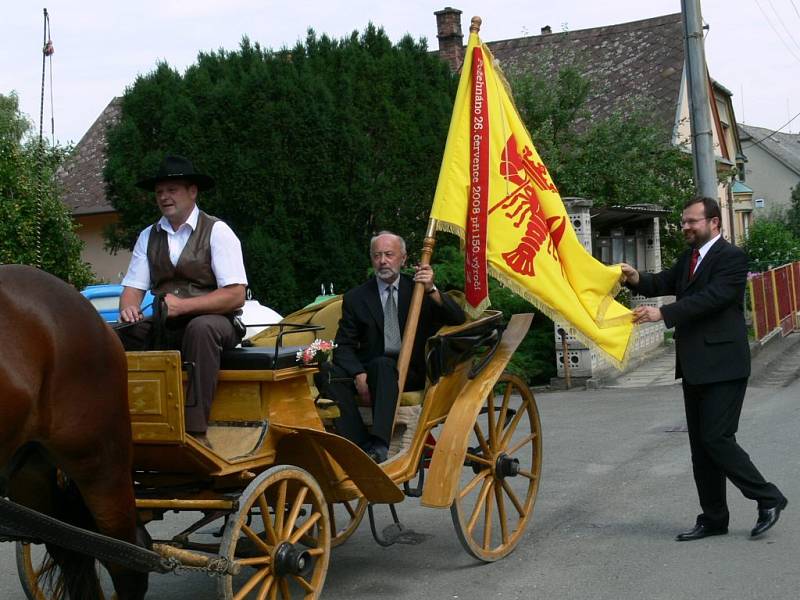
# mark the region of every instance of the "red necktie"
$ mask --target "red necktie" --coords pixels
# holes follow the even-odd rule
[[[699,249],[693,249],[689,269],[689,281],[693,277],[695,270],[699,257]]]

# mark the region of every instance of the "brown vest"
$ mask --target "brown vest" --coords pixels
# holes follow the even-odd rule
[[[162,294],[171,293],[182,298],[202,296],[217,289],[217,281],[211,266],[211,255],[210,238],[213,225],[218,219],[200,211],[196,227],[190,236],[179,258],[177,265],[173,266],[169,256],[169,250],[166,232],[155,225],[152,227],[147,246],[147,255],[151,281],[151,288],[154,294]]]

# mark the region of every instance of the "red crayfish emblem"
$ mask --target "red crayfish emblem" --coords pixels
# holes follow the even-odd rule
[[[566,220],[564,216],[545,217],[536,190],[558,192],[549,177],[544,163],[534,163],[532,149],[523,146],[521,153],[513,133],[509,138],[501,156],[500,172],[507,181],[516,186],[513,190],[489,210],[489,215],[498,208],[506,210],[505,216],[514,221],[513,225],[517,228],[527,221],[526,229],[516,249],[501,254],[503,258],[513,271],[522,275],[535,276],[534,258],[547,241],[546,251],[558,262],[557,248],[566,228]]]

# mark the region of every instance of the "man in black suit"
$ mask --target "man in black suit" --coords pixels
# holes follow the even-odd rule
[[[676,295],[676,302],[661,307],[639,306],[634,311],[634,320],[639,323],[663,321],[668,328],[675,327],[676,361],[676,378],[683,378],[682,382],[694,477],[702,510],[694,528],[677,536],[677,541],[689,541],[728,533],[729,514],[726,498],[726,477],[747,497],[758,502],[758,518],[750,534],[754,537],[762,534],[775,524],[788,501],[775,485],[766,481],[737,442],[735,437],[750,372],[750,355],[743,305],[748,260],[745,253],[722,238],[720,231],[721,214],[717,202],[710,198],[694,198],[685,204],[681,223],[684,236],[690,247],[671,268],[656,274],[640,273],[627,264],[622,264],[623,279],[628,287],[647,297]]]
[[[328,396],[338,404],[341,415],[335,422],[338,433],[358,444],[378,462],[386,461],[398,395],[398,372],[396,363],[415,282],[423,284],[425,291],[404,391],[424,389],[426,376],[424,353],[426,340],[443,325],[457,325],[466,321],[462,309],[449,297],[439,292],[434,283],[434,273],[429,265],[417,267],[413,279],[399,272],[406,262],[406,249],[404,239],[385,230],[371,239],[370,258],[376,276],[344,294],[341,318],[336,336],[331,381],[327,390]],[[373,413],[372,437],[368,435],[357,407],[356,394],[367,403],[371,401]]]

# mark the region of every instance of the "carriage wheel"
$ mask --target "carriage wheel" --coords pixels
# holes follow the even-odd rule
[[[516,547],[532,514],[541,472],[541,432],[538,412],[533,395],[528,386],[518,377],[504,372],[484,403],[481,413],[474,424],[465,459],[464,475],[451,508],[452,519],[459,539],[467,552],[479,560],[491,562],[506,556]]]
[[[33,544],[21,542],[16,542],[16,559],[18,574],[23,590],[28,600],[50,600],[59,597],[55,588],[58,577],[57,567],[52,567],[52,572],[48,574],[42,573],[44,565],[48,562],[49,556],[44,544]],[[98,577],[107,576],[109,589],[111,586],[110,580],[103,569],[98,569]],[[99,592],[99,600],[104,600],[106,596],[101,588]],[[111,600],[116,600],[116,594],[110,594]]]
[[[366,512],[369,501],[362,497],[355,501],[330,502],[327,504],[330,523],[331,537],[331,548],[334,548],[342,544],[356,531]],[[316,544],[316,531],[303,536],[301,540],[304,545],[311,546]]]
[[[220,556],[237,561],[243,568],[238,576],[227,575],[220,578],[218,585],[218,600],[225,600],[305,598],[309,600],[319,598],[324,582],[330,555],[330,525],[326,502],[316,481],[304,470],[288,465],[282,465],[268,469],[251,482],[241,495],[238,510],[227,522],[220,547]],[[309,532],[313,532],[313,543],[309,546],[301,543]]]
[[[362,497],[355,501],[347,501],[328,504],[331,532],[332,530],[331,547],[333,548],[343,544],[357,529],[366,512],[368,503],[366,499]]]

